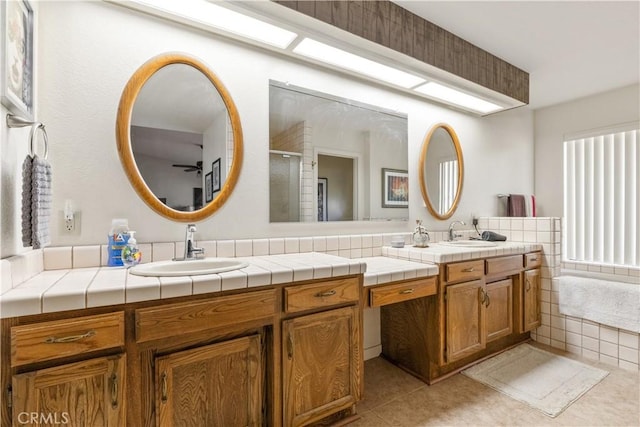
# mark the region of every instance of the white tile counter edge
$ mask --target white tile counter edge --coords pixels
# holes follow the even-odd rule
[[[541,249],[539,244],[503,243],[494,248],[456,248],[433,245],[429,248],[420,249],[409,246],[401,249],[382,247],[382,256],[352,259],[316,252],[244,257],[237,258],[250,263],[248,267],[230,272],[200,276],[166,277],[144,277],[129,275],[126,269],[119,267],[93,267],[43,271],[14,288],[8,289],[0,296],[0,318],[4,318],[153,300],[248,288],[363,273],[365,286],[415,278],[438,275],[438,266],[434,264],[475,258],[522,253]]]
[[[369,262],[373,272],[366,274],[367,284],[379,283],[378,278],[395,274],[407,278],[438,274],[437,266],[426,267],[421,264],[379,257],[356,259],[350,259],[332,255],[312,252],[239,258],[249,263],[248,267],[233,271],[208,275],[173,277],[146,277],[130,275],[126,269],[121,267],[97,267],[55,270],[45,270],[14,288],[8,290],[0,296],[0,317],[4,318],[153,300],[232,290],[365,273]]]

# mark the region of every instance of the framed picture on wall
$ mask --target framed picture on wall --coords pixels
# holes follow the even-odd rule
[[[213,162],[212,165],[213,183],[212,181],[213,187],[213,193],[220,191],[221,187],[221,169],[220,171],[221,159],[219,158]]]
[[[317,187],[317,204],[318,208],[317,217],[317,221],[328,221],[328,208],[327,204],[328,200],[327,196],[328,194],[328,178],[318,178]]]
[[[382,170],[382,207],[387,208],[407,208],[409,203],[408,182],[408,172],[403,170],[399,170],[384,168]]]
[[[205,175],[205,203],[208,203],[212,201],[213,197],[213,191],[212,180],[213,174],[214,173],[210,172]]]
[[[1,86],[0,95],[1,102],[8,110],[29,120],[33,120],[33,25],[34,19],[32,7],[27,0],[17,0],[0,2],[1,34],[2,39],[0,81]]]

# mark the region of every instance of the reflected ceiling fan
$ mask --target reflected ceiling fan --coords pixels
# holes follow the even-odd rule
[[[197,161],[195,165],[181,164],[174,164],[171,166],[176,167],[184,168],[184,172],[191,172],[196,171],[198,175],[201,174],[202,170],[202,166],[203,162],[201,161]]]

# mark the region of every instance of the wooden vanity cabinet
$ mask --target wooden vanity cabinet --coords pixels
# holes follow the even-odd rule
[[[541,268],[540,270],[542,255],[539,251],[525,255],[525,270],[523,274],[522,299],[522,324],[521,332],[526,332],[534,330],[541,325]]]
[[[498,339],[513,333],[514,329],[514,319],[513,280],[511,277],[506,279],[486,284],[486,307],[487,329],[486,334],[488,343]]]
[[[125,340],[124,329],[124,311],[65,319],[47,315],[35,321],[23,323],[16,319],[5,319],[2,323],[2,347],[11,351],[2,353],[3,401],[2,425],[54,425],[121,426],[125,424],[126,357],[122,352]]]
[[[362,331],[362,308],[360,304],[360,278],[350,278],[342,280],[334,280],[305,286],[285,287],[285,312],[293,314],[282,322],[283,426],[300,426],[314,423],[340,413],[355,414],[355,404],[361,399],[363,366]]]
[[[12,379],[12,412],[13,426],[28,425],[60,425],[117,427],[125,425],[125,397],[124,399],[126,359],[123,354],[112,356],[102,357],[14,375]]]
[[[476,280],[446,287],[446,335],[445,339],[446,345],[446,361],[454,361],[474,353],[485,348],[486,342],[486,331],[485,288],[483,280]]]
[[[200,295],[6,319],[1,320],[1,425],[49,425],[60,424],[94,426],[178,427],[187,426],[293,426],[336,422],[355,415],[355,404],[361,399],[363,384],[362,312],[362,274],[285,284],[206,295]]]
[[[538,299],[529,296],[536,292],[536,264],[541,257],[538,251],[537,255],[527,254],[505,255],[440,264],[436,296],[432,298],[422,298],[381,307],[381,335],[383,356],[426,382],[431,384],[465,368],[469,365],[529,339],[528,330],[522,330],[525,318],[534,320]],[[528,298],[528,308],[522,308]],[[415,325],[426,325],[422,329]]]
[[[264,366],[262,360],[260,335],[253,335],[169,354],[155,358],[155,390],[157,426],[262,426],[262,411],[263,407],[262,392]]]

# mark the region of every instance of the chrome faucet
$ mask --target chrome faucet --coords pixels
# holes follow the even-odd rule
[[[204,255],[204,248],[199,248],[194,246],[193,241],[193,235],[196,230],[195,224],[188,224],[186,228],[185,237],[185,249],[184,256],[182,260],[191,260],[198,259],[198,255]]]
[[[462,237],[462,234],[455,234],[454,229],[455,224],[466,225],[464,221],[455,221],[450,224],[448,231],[449,237],[448,241],[452,241],[456,238],[458,237]]]

